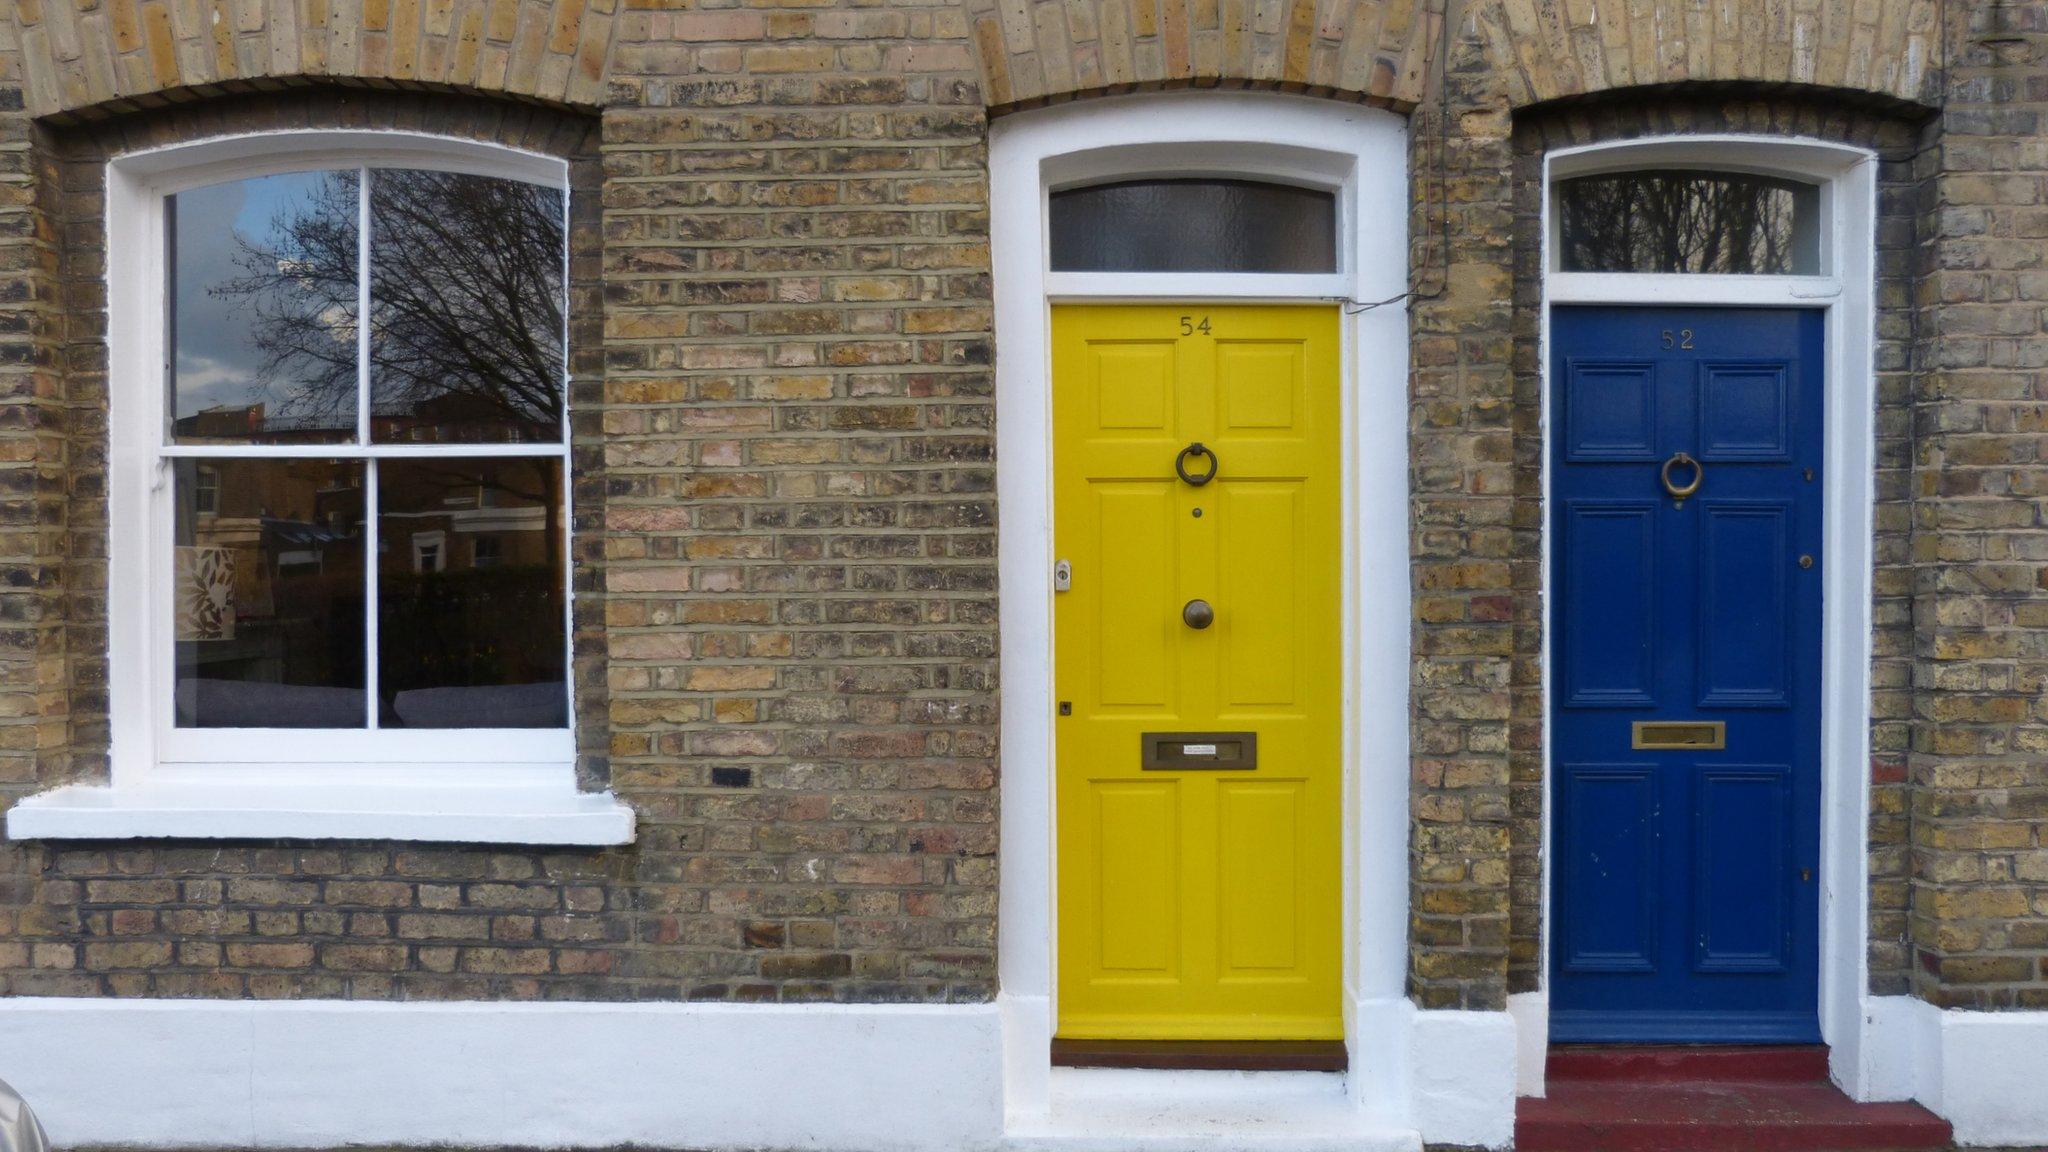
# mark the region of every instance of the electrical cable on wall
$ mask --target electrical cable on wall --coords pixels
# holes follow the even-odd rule
[[[1345,316],[1355,315],[1410,300],[1425,300],[1440,297],[1447,288],[1450,264],[1447,167],[1449,120],[1448,48],[1455,23],[1452,0],[1443,0],[1435,73],[1438,90],[1438,120],[1433,161],[1435,192],[1435,210],[1442,215],[1441,226],[1436,232],[1441,251],[1442,270],[1437,287],[1425,291],[1411,283],[1408,290],[1382,300],[1362,302],[1348,296],[1328,298],[1342,304]],[[1427,251],[1431,242],[1432,228],[1429,181],[1425,181],[1423,210],[1424,246]],[[1456,20],[1462,20],[1462,13],[1456,13]]]

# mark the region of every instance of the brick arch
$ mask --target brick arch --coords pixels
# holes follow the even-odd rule
[[[1448,12],[1456,39],[1473,41],[1506,105],[1518,107],[1638,86],[1730,82],[1827,88],[1866,93],[1888,102],[1932,104],[1940,52],[1940,0],[1385,0],[966,0],[987,105],[997,109],[1027,107],[1085,94],[1173,86],[1249,85],[1342,95],[1399,108],[1413,107],[1430,91],[1439,31]]]
[[[1076,95],[1136,88],[1228,84],[1347,95],[1394,107],[1411,107],[1422,98],[1443,0],[1065,0],[966,0],[989,107],[1028,107]]]
[[[198,95],[292,83],[335,81],[443,87],[590,108],[600,103],[613,24],[612,3],[583,0],[154,0],[17,0],[10,7],[27,112],[57,119],[88,118]]]
[[[1470,0],[1471,21],[1511,106],[1517,107],[1637,86],[1713,83],[1789,85],[1863,93],[1885,102],[1935,104],[1941,55],[1940,0],[1567,0]]]

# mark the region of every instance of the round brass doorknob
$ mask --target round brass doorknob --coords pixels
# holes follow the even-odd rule
[[[1182,615],[1185,625],[1198,630],[1205,629],[1211,625],[1214,619],[1214,609],[1203,599],[1192,599],[1184,606]]]

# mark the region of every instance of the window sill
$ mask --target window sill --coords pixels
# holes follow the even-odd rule
[[[610,793],[582,793],[560,788],[520,787],[513,788],[270,784],[225,786],[178,783],[121,787],[70,785],[21,799],[6,815],[7,837],[14,840],[204,839],[343,839],[580,846],[620,845],[634,841],[635,812]]]

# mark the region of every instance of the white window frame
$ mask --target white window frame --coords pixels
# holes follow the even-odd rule
[[[412,570],[416,573],[432,572],[437,573],[445,571],[447,560],[447,535],[445,531],[436,530],[411,534],[411,541],[413,561]],[[430,568],[423,566],[430,555],[434,565]]]
[[[567,164],[544,154],[418,133],[369,131],[298,131],[226,137],[121,155],[106,165],[109,416],[109,683],[111,783],[103,787],[75,785],[26,799],[8,814],[13,838],[158,836],[422,839],[510,843],[605,844],[630,842],[634,816],[610,794],[576,790],[574,717],[561,729],[179,729],[173,715],[173,647],[169,604],[172,531],[170,462],[179,458],[322,458],[319,449],[296,445],[174,445],[166,435],[165,198],[190,188],[283,173],[342,168],[432,168],[569,189]],[[535,457],[561,460],[566,526],[571,472],[566,412],[560,442],[491,444],[369,443],[367,401],[361,401],[358,443],[337,447],[336,458]],[[566,661],[571,651],[571,607],[566,586],[561,635]],[[375,549],[374,485],[369,492],[370,548]],[[569,532],[563,531],[563,573],[570,571]],[[366,622],[370,652],[375,653],[375,613]]]

